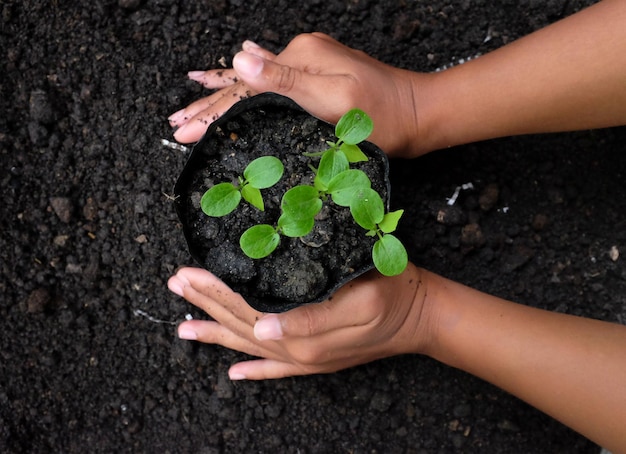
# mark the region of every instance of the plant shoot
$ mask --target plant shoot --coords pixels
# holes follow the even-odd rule
[[[264,211],[264,203],[260,190],[268,188],[277,183],[282,176],[284,169],[282,162],[274,156],[264,156],[251,161],[244,170],[243,175],[238,177],[238,185],[228,182],[219,183],[206,191],[201,199],[201,208],[207,216],[219,217],[227,215],[236,209],[242,198],[259,210]]]

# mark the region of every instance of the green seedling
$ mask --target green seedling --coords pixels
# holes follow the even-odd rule
[[[292,188],[284,194],[281,204],[282,213],[278,221],[278,226],[285,235],[294,237],[305,236],[313,229],[315,217],[329,196],[336,205],[349,208],[352,199],[360,190],[371,188],[371,182],[369,178],[363,171],[356,169],[346,169],[336,175],[321,187],[318,180],[314,186],[302,185]],[[321,166],[319,176],[323,167]]]
[[[267,189],[277,183],[282,176],[284,169],[282,162],[278,158],[271,156],[264,156],[251,161],[244,170],[243,175],[238,177],[238,185],[228,182],[219,183],[205,192],[200,202],[203,212],[209,216],[218,217],[225,216],[236,209],[242,198],[259,210],[264,211],[264,204],[260,189]]]
[[[301,185],[292,188],[285,193],[281,201],[281,209],[282,213],[277,222],[277,227],[266,224],[256,225],[246,230],[240,238],[240,246],[244,253],[252,258],[263,258],[271,254],[279,244],[281,235],[292,237],[302,237],[310,233],[314,226],[314,218],[321,209],[323,204],[318,192],[313,186]]]
[[[358,144],[367,139],[373,130],[373,122],[369,116],[362,110],[355,108],[350,110],[340,118],[335,128],[335,134],[338,141],[327,141],[326,143],[330,148],[318,153],[309,153],[308,156],[323,156],[331,154],[343,156],[348,163],[354,163],[368,160],[367,156],[363,153]]]
[[[400,274],[406,267],[408,263],[408,256],[406,250],[398,238],[391,234],[396,230],[399,221],[404,211],[398,210],[393,212],[385,213],[384,204],[379,194],[371,189],[363,189],[351,201],[350,210],[355,221],[362,227],[367,230],[366,236],[378,236],[378,240],[374,244],[372,254],[374,264],[380,273],[386,276],[392,276]]]

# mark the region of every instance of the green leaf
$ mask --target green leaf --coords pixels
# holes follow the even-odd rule
[[[349,163],[344,153],[340,152],[336,152],[332,150],[327,150],[322,156],[315,179],[315,186],[322,191],[326,191],[329,183],[335,176],[349,168]]]
[[[404,210],[395,210],[397,211],[387,213],[379,224],[380,230],[385,233],[390,233],[396,230],[398,224],[400,219],[404,212]]]
[[[349,162],[352,163],[368,161],[368,158],[359,147],[359,146],[354,144],[342,143],[340,146],[340,150],[345,154]]]
[[[241,194],[246,201],[261,211],[264,211],[264,204],[262,196],[260,190],[254,187],[250,184],[245,184],[241,190]]]
[[[234,210],[238,205],[241,199],[241,195],[238,189],[231,183],[224,182],[216,185],[207,190],[202,197],[200,204],[203,212],[209,216],[216,217],[225,216]]]
[[[299,185],[288,190],[283,196],[281,203],[281,208],[284,214],[294,219],[313,219],[321,209],[323,204],[320,198],[319,193],[314,187],[306,185]]]
[[[377,228],[377,224],[383,220],[384,214],[384,205],[380,195],[374,190],[369,188],[358,190],[352,200],[350,206],[350,210],[355,221],[362,227],[367,230],[373,230]]]
[[[363,111],[359,109],[352,109],[341,117],[336,126],[335,131],[336,136],[342,141],[348,144],[357,144],[369,137],[373,130],[373,122],[369,116]]]
[[[266,257],[274,251],[280,242],[280,235],[277,233],[275,228],[270,225],[264,224],[259,224],[248,229],[240,236],[240,247],[247,256],[253,259],[258,259]]]
[[[372,252],[373,262],[380,273],[386,276],[394,276],[403,272],[408,264],[408,256],[406,250],[398,238],[388,234],[379,239],[374,245]]]
[[[284,167],[281,161],[277,158],[273,156],[264,156],[251,161],[244,171],[244,177],[249,184],[255,188],[260,189],[271,187],[279,181],[284,171]]]
[[[352,199],[359,189],[366,189],[371,187],[371,182],[368,176],[363,171],[356,169],[348,169],[335,176],[328,184],[328,193],[330,193],[334,203],[340,206],[349,207]]]
[[[298,219],[290,216],[283,212],[278,221],[278,225],[282,234],[288,237],[303,237],[312,231],[314,226],[314,218],[306,218]]]

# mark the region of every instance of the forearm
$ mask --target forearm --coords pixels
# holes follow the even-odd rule
[[[428,309],[433,341],[427,347],[426,354],[438,360],[484,379],[509,392],[615,452],[626,452],[626,433],[623,429],[623,423],[626,419],[626,327],[620,325],[545,311],[509,302],[477,291],[429,273],[427,280],[427,299],[425,304]]]
[[[477,59],[443,72],[433,74],[416,92],[423,146],[429,150],[498,137],[532,133],[554,132],[605,127],[626,124],[626,4],[623,0],[605,0],[580,12]],[[421,78],[417,75],[415,84],[423,84]]]

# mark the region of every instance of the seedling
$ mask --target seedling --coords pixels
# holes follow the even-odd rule
[[[362,227],[367,230],[366,236],[378,236],[378,240],[374,244],[372,254],[374,265],[383,275],[390,276],[400,274],[406,267],[408,263],[408,256],[406,250],[400,241],[391,233],[395,231],[404,210],[398,210],[393,212],[385,213],[384,204],[379,194],[371,189],[363,189],[351,200],[350,210],[355,221]]]
[[[292,237],[302,237],[306,235],[313,229],[316,215],[321,209],[323,204],[318,192],[313,186],[299,185],[288,190],[283,196],[281,203],[282,213],[277,222],[276,227],[266,224],[262,224],[251,227],[244,232],[240,238],[240,246],[244,253],[254,259],[263,258],[271,254],[279,244],[281,235]]]
[[[251,161],[244,170],[243,175],[238,177],[238,185],[228,182],[219,183],[206,191],[201,199],[201,208],[207,216],[219,217],[227,215],[236,209],[242,198],[259,210],[264,211],[264,203],[260,190],[271,187],[279,181],[284,171],[284,166],[278,158],[271,156],[264,156]]]
[[[373,123],[370,117],[362,110],[355,108],[350,110],[340,118],[335,128],[335,134],[338,141],[326,141],[330,148],[322,152],[306,154],[309,156],[341,155],[350,163],[354,163],[369,160],[358,146],[359,143],[367,139],[373,130]]]

